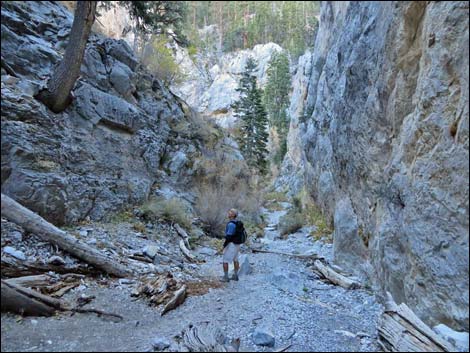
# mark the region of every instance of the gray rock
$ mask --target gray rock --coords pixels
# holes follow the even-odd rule
[[[254,332],[252,337],[253,341],[256,345],[263,346],[274,347],[275,343],[275,338],[273,334],[270,330],[266,329],[257,328]]]
[[[334,260],[338,265],[346,268],[355,267],[359,268],[366,256],[366,252],[367,250],[358,233],[358,228],[357,217],[352,207],[350,199],[346,197],[340,200],[336,205],[334,220],[335,227],[334,232]]]
[[[367,275],[373,286],[382,291],[390,291],[397,302],[404,302],[430,326],[443,321],[468,332],[468,296],[454,288],[468,288],[469,188],[468,36],[468,21],[462,10],[466,3],[425,2],[392,2],[386,3],[358,2],[321,4],[320,22],[313,53],[299,60],[289,112],[291,118],[286,157],[278,186],[293,189],[303,184],[326,216],[326,221],[335,225],[334,244],[336,261],[349,265],[348,269],[361,276]],[[448,53],[464,59],[448,61]],[[406,38],[416,38],[412,43]]]
[[[249,264],[249,259],[247,255],[244,254],[239,257],[240,268],[238,274],[242,276],[247,275],[252,273],[252,268],[250,262]]]
[[[162,337],[155,337],[152,341],[152,346],[155,352],[156,351],[162,351],[167,348],[170,347],[170,343],[166,338]]]
[[[152,245],[148,245],[144,247],[142,251],[144,255],[148,256],[149,258],[154,259],[157,254],[159,250],[160,249],[156,246]]]
[[[60,266],[65,265],[65,261],[62,257],[55,255],[51,257],[47,260],[47,263],[54,265]]]
[[[440,324],[433,327],[434,331],[445,339],[458,349],[459,351],[464,352],[469,352],[469,332],[460,332],[453,330],[444,324]]]
[[[9,236],[16,242],[21,242],[23,240],[22,233],[18,231],[14,231],[10,233],[9,232]]]
[[[214,249],[206,247],[201,247],[203,248],[197,249],[197,252],[202,255],[211,256],[213,256],[218,252]]]
[[[25,254],[21,251],[9,246],[7,246],[2,249],[4,253],[8,254],[20,260],[25,261],[26,259],[26,258]]]

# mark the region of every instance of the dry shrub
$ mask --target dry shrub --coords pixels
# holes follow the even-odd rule
[[[195,174],[198,179],[196,190],[197,200],[195,208],[198,215],[204,223],[206,232],[211,236],[220,237],[224,236],[225,225],[227,221],[227,211],[232,208],[236,208],[239,212],[239,218],[246,224],[257,224],[261,222],[260,214],[261,200],[252,182],[252,176],[249,169],[244,161],[230,159],[228,155],[223,152],[218,152],[210,159],[207,158],[199,161]]]
[[[153,221],[160,220],[177,223],[186,229],[190,229],[191,225],[191,220],[189,216],[188,211],[185,206],[181,201],[176,198],[173,198],[168,200],[162,199],[158,200],[154,199],[150,200],[142,206],[141,210],[145,218]]]
[[[287,235],[295,232],[304,226],[305,222],[305,220],[304,216],[301,212],[297,212],[299,211],[295,209],[290,211],[284,216],[280,219],[279,227],[281,235]]]

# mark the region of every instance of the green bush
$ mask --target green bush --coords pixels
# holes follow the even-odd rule
[[[279,228],[281,235],[287,235],[295,232],[301,228],[305,225],[305,219],[303,214],[294,210],[290,210],[285,216],[281,217],[279,224]]]
[[[190,229],[191,225],[191,219],[185,206],[181,201],[175,198],[168,200],[163,199],[159,200],[151,200],[142,206],[141,210],[145,218],[153,221],[160,220],[177,223],[186,229]]]
[[[179,83],[183,82],[185,76],[181,71],[179,66],[176,62],[171,48],[168,47],[168,39],[162,36],[154,35],[150,40],[150,44],[146,46],[142,60],[142,61],[149,71],[153,73],[156,77],[165,82],[166,84]]]

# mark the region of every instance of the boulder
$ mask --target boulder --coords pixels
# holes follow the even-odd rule
[[[152,341],[152,346],[155,352],[156,351],[162,351],[169,347],[170,347],[171,344],[170,341],[163,337],[155,337]]]
[[[267,329],[257,328],[254,332],[252,336],[253,341],[256,345],[261,346],[274,347],[275,343],[275,338],[273,334],[270,330]]]
[[[459,351],[464,352],[469,352],[469,332],[459,332],[454,330],[443,324],[439,324],[432,328],[434,331],[445,339],[458,349]]]
[[[148,256],[149,258],[154,259],[157,254],[158,254],[159,250],[160,249],[156,246],[152,245],[148,245],[144,247],[142,251],[144,255]]]
[[[244,254],[239,257],[240,268],[238,274],[242,276],[251,274],[252,272],[252,268],[247,255],[245,254]]]
[[[26,259],[26,258],[25,254],[21,251],[9,246],[7,246],[2,249],[4,253],[8,254],[20,260],[25,261]]]

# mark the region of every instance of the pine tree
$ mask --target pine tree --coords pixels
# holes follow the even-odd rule
[[[280,163],[282,160],[287,150],[287,142],[286,142],[288,130],[288,118],[286,113],[289,103],[289,94],[291,82],[289,67],[289,60],[287,55],[284,51],[280,53],[275,53],[270,61],[267,72],[268,79],[265,90],[264,101],[269,117],[270,125],[275,127],[280,140],[280,147],[274,158],[276,163]]]
[[[267,127],[267,114],[262,101],[262,92],[257,88],[256,81],[255,71],[257,64],[252,58],[248,58],[245,69],[240,80],[240,86],[237,90],[240,94],[240,99],[233,104],[234,112],[235,117],[239,118],[241,122],[240,135],[238,139],[241,151],[249,166],[263,173],[267,171],[267,165],[266,156],[268,151],[266,147],[268,138]]]

